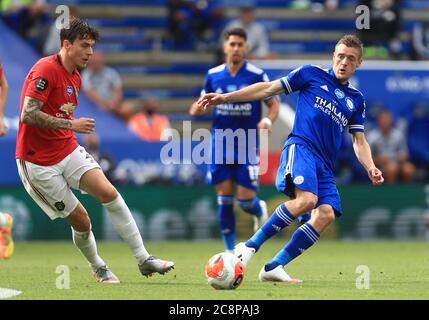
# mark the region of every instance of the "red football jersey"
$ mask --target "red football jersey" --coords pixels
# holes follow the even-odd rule
[[[25,96],[31,97],[44,102],[44,104],[41,110],[49,115],[59,118],[74,120],[74,110],[77,106],[77,100],[81,84],[80,73],[76,70],[71,74],[63,67],[59,55],[53,55],[41,59],[33,66],[26,78],[22,90],[20,104],[20,113],[22,113],[23,104]],[[39,128],[34,126],[25,124],[19,121],[19,125],[16,149],[16,157],[40,165],[48,166],[56,164],[61,161],[78,147],[78,142],[72,130],[52,129]]]
[[[0,80],[2,78],[3,74],[3,69],[1,63],[0,65]]]

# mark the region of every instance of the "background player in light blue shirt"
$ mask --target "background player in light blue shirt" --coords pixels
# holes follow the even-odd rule
[[[363,46],[360,40],[354,35],[346,35],[337,42],[333,56],[333,67],[326,70],[314,65],[306,65],[293,71],[286,77],[267,83],[261,82],[232,93],[222,94],[207,94],[198,101],[198,106],[204,110],[207,106],[234,101],[258,100],[284,92],[288,94],[298,90],[299,94],[294,125],[283,149],[276,182],[276,186],[278,190],[293,198],[280,205],[273,213],[267,222],[245,243],[238,244],[235,249],[235,253],[246,265],[263,243],[288,225],[299,216],[313,209],[310,221],[304,224],[295,231],[291,239],[281,251],[261,269],[259,276],[261,281],[274,281],[301,282],[301,280],[291,278],[285,271],[283,267],[314,244],[319,239],[321,234],[341,213],[340,197],[334,179],[334,162],[341,145],[342,132],[347,128],[352,135],[354,152],[374,185],[381,185],[384,180],[381,172],[374,164],[369,146],[364,135],[365,101],[361,93],[349,83],[349,79],[362,62]]]
[[[233,211],[234,199],[234,184],[238,185],[236,189],[237,201],[241,208],[254,216],[254,232],[258,229],[267,218],[267,212],[266,203],[258,198],[256,194],[259,183],[259,163],[258,156],[259,148],[258,129],[267,129],[270,133],[272,124],[277,117],[280,103],[276,97],[265,97],[261,99],[247,99],[240,103],[232,103],[220,104],[213,109],[213,123],[211,135],[212,155],[207,174],[208,182],[215,186],[218,205],[218,217],[222,235],[225,243],[226,251],[233,251],[236,239],[235,230],[235,216]],[[248,49],[245,30],[238,28],[230,29],[225,35],[224,48],[226,63],[208,70],[202,95],[211,92],[225,93],[232,92],[258,82],[265,82],[269,81],[264,71],[245,60]],[[190,110],[190,115],[199,115],[203,113],[195,101]],[[237,139],[230,139],[232,131],[236,133],[242,132],[245,138],[244,142]],[[261,120],[263,100],[269,109],[267,116]]]

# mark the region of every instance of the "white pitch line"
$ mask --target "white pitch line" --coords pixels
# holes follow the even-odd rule
[[[5,288],[0,288],[0,299],[7,299],[18,295],[22,293],[23,292],[11,289]]]

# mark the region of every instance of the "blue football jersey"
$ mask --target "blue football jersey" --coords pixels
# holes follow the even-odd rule
[[[244,144],[237,139],[229,141],[216,133],[216,128],[221,130],[230,129],[234,131],[238,129],[245,133],[247,138],[251,128],[255,132],[257,137],[257,125],[261,119],[262,109],[262,101],[247,101],[249,102],[227,103],[218,105],[213,108],[212,143],[212,154],[219,156],[223,153],[223,161],[227,161],[231,163],[232,157],[228,156],[225,152],[216,152],[216,146],[223,142],[223,148],[234,149],[234,163],[237,163],[237,155],[241,150],[246,153],[248,152],[253,158],[257,154],[258,148],[258,141]],[[245,61],[235,76],[231,75],[225,63],[209,70],[205,80],[205,86],[201,93],[202,94],[213,92],[220,93],[226,93],[238,90],[258,82],[269,81],[268,77],[263,70],[246,61]]]
[[[340,148],[344,129],[348,127],[349,132],[364,131],[365,101],[362,93],[349,83],[342,85],[335,76],[333,69],[323,69],[314,65],[306,65],[292,71],[289,75],[280,79],[286,94],[299,90],[294,125],[285,145],[295,144],[304,144],[334,172],[336,156]]]

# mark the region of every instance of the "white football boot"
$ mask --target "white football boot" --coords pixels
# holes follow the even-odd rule
[[[99,267],[97,270],[94,271],[94,278],[95,276],[97,282],[111,284],[116,284],[120,283],[120,281],[117,276],[113,274],[113,273],[107,265]]]
[[[254,216],[253,219],[253,232],[256,233],[259,229],[265,222],[268,218],[268,216],[267,205],[265,201],[261,200],[259,202],[262,210],[262,214],[260,217]]]
[[[247,247],[244,242],[240,242],[242,243],[237,244],[234,249],[234,255],[238,257],[241,261],[243,263],[244,267],[246,267],[248,263],[253,256],[256,252],[257,251],[253,248]]]
[[[302,280],[298,279],[294,279],[289,276],[284,270],[282,265],[280,265],[273,269],[269,271],[265,271],[265,265],[264,265],[261,270],[259,274],[259,280],[265,282],[284,282],[295,283],[299,283],[303,282]]]
[[[143,263],[138,265],[140,271],[142,275],[147,277],[151,276],[155,273],[159,273],[159,274],[163,275],[173,269],[174,269],[174,262],[170,261],[165,261],[161,259],[159,259],[153,256],[149,256]]]

